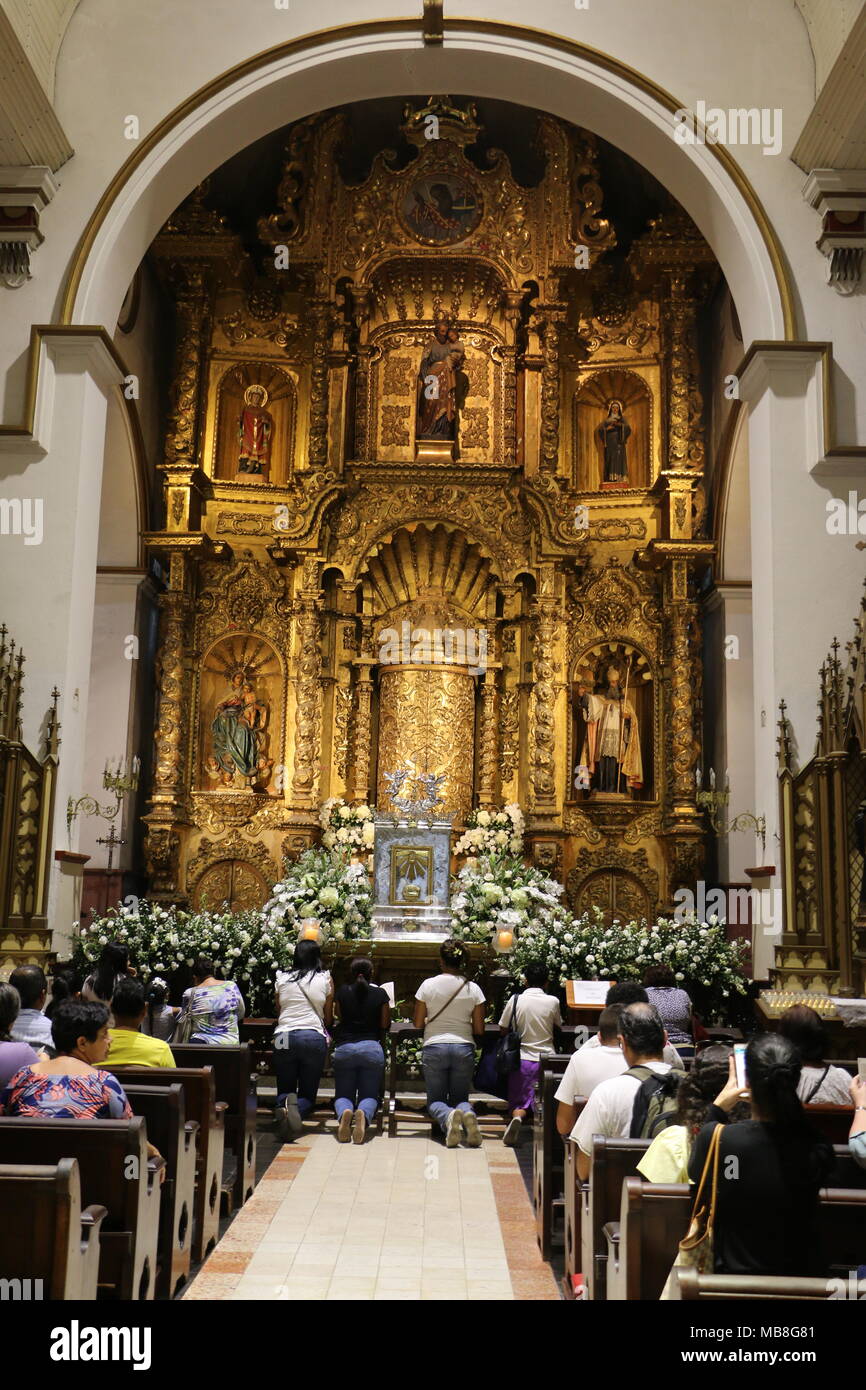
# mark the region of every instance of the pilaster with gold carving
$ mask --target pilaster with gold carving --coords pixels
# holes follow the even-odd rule
[[[196,463],[201,398],[202,368],[208,342],[209,293],[206,272],[199,266],[186,262],[172,264],[169,274],[175,293],[177,320],[173,377],[171,391],[171,407],[166,435],[164,456],[166,464],[193,468]]]
[[[539,573],[539,593],[532,606],[533,662],[532,726],[530,764],[531,804],[535,815],[550,816],[556,813],[555,757],[555,710],[557,695],[556,675],[558,668],[556,649],[559,624],[558,602],[554,590],[555,575],[550,567],[542,567]]]
[[[500,759],[499,714],[499,692],[497,682],[499,663],[489,663],[483,674],[480,693],[481,707],[479,742],[478,800],[480,806],[493,806],[498,800],[499,763]],[[492,643],[492,633],[489,638]]]
[[[322,656],[321,651],[322,617],[321,611],[322,593],[318,586],[318,560],[308,558],[304,564],[302,587],[297,596],[295,606],[297,641],[295,696],[296,719],[292,796],[294,809],[311,809],[317,804],[322,714]]]
[[[703,436],[703,401],[699,384],[699,362],[696,337],[696,318],[699,305],[689,273],[673,272],[668,279],[669,292],[666,303],[666,328],[669,356],[668,399],[668,467],[702,469],[706,460]]]
[[[314,303],[311,313],[313,328],[309,436],[309,463],[312,468],[326,466],[328,459],[329,372],[328,363],[329,339],[333,310],[331,304],[326,301],[319,300]]]
[[[154,741],[155,747],[152,796],[147,817],[146,857],[151,880],[150,895],[158,899],[176,896],[179,884],[179,838],[172,825],[186,820],[190,724],[193,674],[189,651],[193,620],[195,560],[191,554],[175,551],[170,554],[168,590],[160,597],[160,641],[156,663],[156,679],[158,698]]]
[[[375,661],[372,652],[372,622],[366,618],[362,623],[361,650],[354,663],[356,672],[355,680],[351,746],[352,750],[351,795],[354,802],[366,802],[370,799],[372,740],[372,700],[373,690],[372,671]]]
[[[541,374],[541,433],[539,471],[552,473],[557,472],[560,448],[561,384],[560,359],[561,334],[567,306],[560,304],[543,305],[543,353],[544,361]]]

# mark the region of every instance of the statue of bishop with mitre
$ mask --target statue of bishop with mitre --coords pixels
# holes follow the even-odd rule
[[[601,793],[624,794],[637,791],[643,786],[643,768],[636,711],[628,696],[628,676],[623,690],[621,668],[613,662],[606,667],[600,691],[592,692],[592,673],[582,672],[578,679],[577,689],[578,703],[585,721],[585,731],[580,760],[575,776],[575,786],[585,788],[587,783]]]

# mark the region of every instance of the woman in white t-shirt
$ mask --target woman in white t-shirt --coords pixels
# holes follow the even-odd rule
[[[529,962],[524,969],[525,988],[507,1004],[499,1021],[501,1033],[506,1034],[513,1029],[520,1037],[520,1065],[508,1078],[507,1097],[512,1116],[503,1136],[503,1142],[509,1146],[517,1145],[523,1121],[533,1108],[534,1092],[541,1066],[540,1058],[555,1053],[554,1034],[562,1023],[559,999],[546,992],[549,971],[543,962]]]
[[[320,947],[314,942],[304,940],[296,944],[291,972],[278,972],[276,978],[276,1005],[279,1016],[274,1035],[273,1063],[278,1092],[275,1125],[277,1136],[284,1142],[290,1142],[303,1132],[303,1118],[315,1108],[319,1084],[328,1051],[328,1030],[331,1026],[334,993],[331,975],[322,965]]]
[[[474,1036],[483,1034],[485,996],[476,984],[465,979],[463,973],[468,963],[466,948],[457,939],[449,938],[440,947],[441,973],[422,982],[416,993],[415,1027],[424,1030],[422,1068],[426,1087],[428,1112],[444,1133],[447,1147],[454,1148],[464,1138],[469,1147],[480,1147],[481,1137],[475,1114],[469,1102],[475,1059]]]

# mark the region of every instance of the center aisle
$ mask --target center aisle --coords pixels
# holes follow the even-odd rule
[[[493,1139],[478,1149],[448,1149],[429,1137],[429,1124],[423,1123],[416,1134],[394,1139],[377,1135],[362,1146],[337,1144],[333,1131],[309,1134],[280,1150],[258,1187],[183,1296],[190,1299],[257,1300],[557,1300],[559,1296],[552,1273],[537,1251],[532,1210],[514,1152]]]

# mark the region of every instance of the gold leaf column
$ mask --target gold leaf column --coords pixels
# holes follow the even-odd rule
[[[352,800],[356,802],[367,802],[370,798],[370,777],[372,745],[372,698],[373,692],[372,669],[376,661],[371,653],[372,633],[372,623],[368,618],[362,621],[361,650],[354,663],[356,674],[354,690],[354,705],[352,727]]]
[[[698,304],[687,273],[674,273],[669,278],[669,297],[666,308],[670,361],[669,386],[669,441],[667,466],[672,468],[687,467],[702,469],[704,464],[703,421],[703,402],[699,386],[699,366],[695,335]]]
[[[537,814],[552,816],[556,812],[555,761],[555,709],[557,690],[555,679],[558,667],[555,657],[559,622],[552,569],[543,566],[539,575],[539,593],[532,606],[533,656],[532,729],[530,775],[533,811]]]
[[[158,699],[154,740],[155,750],[152,794],[149,805],[146,851],[152,896],[162,898],[175,896],[178,888],[178,837],[172,826],[187,819],[187,787],[188,743],[190,731],[189,711],[192,706],[192,674],[189,650],[193,612],[194,559],[181,551],[173,551],[170,556],[168,590],[158,599],[161,612],[160,641],[156,663]]]
[[[542,472],[555,473],[558,467],[560,443],[561,386],[560,371],[560,347],[561,333],[567,306],[560,304],[552,304],[543,307],[543,350],[544,362],[541,375],[541,445],[539,467]]]
[[[297,624],[296,707],[295,748],[292,789],[294,808],[311,809],[316,805],[318,789],[322,710],[321,699],[321,674],[322,594],[318,586],[318,560],[308,558],[304,564],[302,587],[297,597],[295,611]]]
[[[481,706],[478,787],[478,798],[480,806],[492,806],[498,801],[498,782],[500,751],[499,708],[499,692],[497,684],[498,663],[489,663],[484,673],[480,691]],[[492,647],[493,633],[487,638]]]
[[[328,379],[329,375],[328,360],[329,337],[332,320],[332,307],[327,301],[316,301],[312,310],[313,330],[309,441],[309,458],[311,467],[324,467],[328,460],[328,412],[329,402]]]

